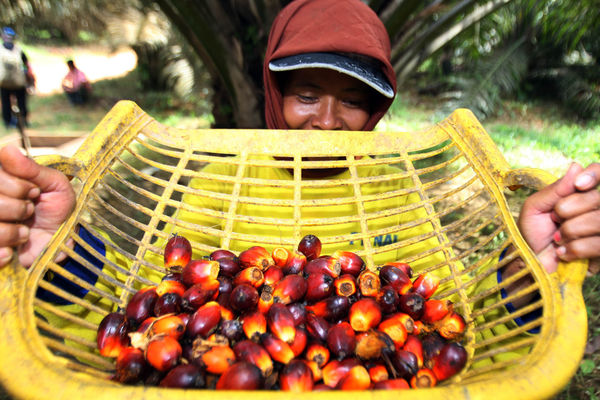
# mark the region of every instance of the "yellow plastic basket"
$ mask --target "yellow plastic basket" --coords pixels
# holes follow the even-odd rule
[[[125,305],[137,288],[154,283],[149,276],[166,272],[161,264],[151,262],[151,252],[160,255],[170,229],[200,232],[214,242],[191,241],[196,252],[207,253],[219,247],[239,251],[250,244],[295,248],[303,235],[317,231],[326,252],[341,244],[352,243],[371,269],[376,267],[382,255],[416,247],[423,242],[435,243],[435,248],[411,253],[403,260],[414,265],[433,251],[442,256],[442,262],[426,268],[448,270],[438,297],[452,296],[468,324],[464,342],[470,358],[465,369],[457,376],[437,388],[397,391],[370,391],[359,394],[374,399],[484,399],[548,398],[560,390],[575,372],[582,357],[587,329],[581,286],[588,263],[561,264],[557,273],[547,275],[518,232],[507,202],[508,189],[523,186],[539,189],[555,178],[539,170],[511,170],[490,138],[469,110],[458,110],[433,128],[418,132],[345,132],[242,130],[180,130],[162,126],[131,102],[122,101],[113,108],[72,158],[47,157],[37,160],[71,175],[77,192],[76,208],[29,271],[14,264],[0,271],[1,384],[16,398],[123,399],[196,398],[206,396],[215,399],[332,399],[343,394],[336,391],[302,394],[275,391],[229,392],[120,385],[109,380],[114,362],[99,355],[94,338],[99,320],[109,312]],[[527,266],[510,280],[473,291],[486,280],[495,280],[498,269],[519,255]],[[53,261],[64,251],[99,278],[95,285],[85,281]],[[107,252],[118,256],[104,256],[80,238],[78,226],[103,233],[98,236]],[[502,311],[507,303],[539,290],[539,300],[509,315]],[[505,299],[500,296],[501,289],[530,273],[534,283]],[[80,258],[65,242],[73,240],[104,263],[103,269]],[[58,274],[89,292],[83,299],[53,284]],[[318,179],[302,175],[302,171],[338,167],[342,174]],[[287,178],[273,179],[251,173],[261,168],[287,172]],[[512,321],[542,306],[544,314],[520,325]],[[214,223],[200,225],[178,217],[193,212]],[[63,306],[35,295],[42,289],[70,304]],[[402,221],[401,215],[417,208],[422,220]],[[403,234],[420,225],[429,227],[415,236]],[[332,192],[327,196],[309,196],[316,189]],[[204,179],[206,186],[189,185],[193,178]],[[200,202],[182,202],[182,196],[204,199]],[[405,204],[398,200],[411,195],[417,201]],[[216,202],[224,206],[219,210],[204,205]],[[500,253],[512,244],[511,249],[499,262]],[[215,170],[200,168],[206,164],[221,166]],[[269,208],[270,214],[247,211]],[[227,191],[213,191],[213,187],[227,187]],[[393,205],[383,210],[373,204]],[[395,183],[400,181],[410,183],[400,188]]]

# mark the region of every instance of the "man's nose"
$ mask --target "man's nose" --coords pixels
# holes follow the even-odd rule
[[[320,103],[316,113],[313,118],[312,121],[313,128],[324,130],[338,130],[342,129],[343,125],[342,120],[340,117],[337,105],[336,99],[323,99]]]

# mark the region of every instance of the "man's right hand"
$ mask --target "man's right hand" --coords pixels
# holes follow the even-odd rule
[[[20,264],[26,267],[30,266],[45,247],[59,227],[66,219],[75,205],[75,193],[67,177],[58,171],[38,164],[23,155],[19,149],[13,146],[6,146],[0,150],[0,268],[8,265],[13,255],[13,251],[17,249]]]

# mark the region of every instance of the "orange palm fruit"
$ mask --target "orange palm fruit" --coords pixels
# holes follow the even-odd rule
[[[234,278],[233,281],[234,287],[243,283],[249,284],[253,286],[258,289],[264,284],[265,280],[264,274],[262,270],[258,267],[254,266],[250,266],[241,270]]]
[[[277,267],[282,268],[286,265],[287,261],[291,254],[291,251],[286,248],[282,247],[277,247],[272,250],[271,255],[274,262]]]
[[[186,290],[186,286],[181,281],[175,280],[163,280],[156,286],[156,292],[159,297],[166,293],[170,293],[171,292],[176,293],[182,297]]]
[[[158,335],[168,335],[178,340],[182,337],[185,331],[186,325],[182,318],[177,315],[166,315],[157,318],[152,324],[150,328],[150,337]]]
[[[322,367],[323,381],[327,386],[332,387],[336,387],[339,382],[348,372],[353,366],[361,365],[360,361],[357,358],[351,357],[340,361],[333,359],[329,361],[326,365]]]
[[[182,270],[191,260],[192,254],[192,247],[190,242],[183,236],[176,235],[175,233],[167,242],[164,249],[164,265],[167,270],[176,269]]]
[[[361,273],[365,266],[364,260],[359,256],[356,253],[348,251],[337,250],[332,254],[332,258],[336,259],[339,263],[341,268],[341,274],[350,274],[356,277]]]
[[[264,384],[264,379],[259,368],[250,362],[244,361],[238,361],[229,367],[218,379],[216,385],[216,390],[258,390],[262,388]]]
[[[223,374],[229,367],[235,363],[236,359],[234,351],[228,345],[219,345],[215,346],[212,346],[200,356],[200,359],[207,372],[214,374]]]
[[[421,320],[415,320],[413,323],[413,331],[412,333],[416,335],[423,335],[434,331],[433,326],[428,324],[426,324]]]
[[[251,363],[259,368],[265,378],[271,375],[273,371],[273,362],[267,350],[262,346],[250,340],[243,340],[238,342],[233,346],[233,350],[238,361],[246,361]]]
[[[334,280],[333,284],[337,295],[344,296],[348,297],[354,295],[357,291],[357,284],[356,279],[353,275],[349,274],[343,274]]]
[[[375,390],[390,390],[405,389],[409,389],[410,387],[408,383],[405,379],[399,378],[394,379],[390,379],[374,383],[372,389]]]
[[[380,363],[378,363],[369,367],[368,370],[370,376],[371,382],[375,383],[378,382],[384,381],[389,379],[389,373],[385,365]]]
[[[203,282],[207,280],[215,280],[218,276],[220,268],[219,262],[217,261],[202,259],[197,260],[192,260],[182,269],[182,280],[185,285],[189,287],[195,284]]]
[[[381,288],[381,282],[378,274],[370,270],[364,270],[359,274],[357,279],[359,290],[362,296],[372,297],[376,297],[379,292]]]
[[[282,369],[279,376],[280,390],[296,392],[304,392],[311,391],[314,385],[314,381],[311,369],[308,366],[303,360],[292,360],[286,365]]]
[[[435,323],[434,326],[436,330],[440,335],[446,339],[453,340],[457,340],[461,338],[466,328],[466,324],[464,318],[456,312],[452,311],[443,318]]]
[[[358,332],[363,332],[375,327],[380,323],[382,316],[381,310],[376,300],[370,297],[366,297],[357,301],[350,307],[349,318],[350,323],[353,329]]]
[[[273,289],[271,286],[264,285],[262,289],[259,297],[257,306],[259,311],[263,314],[267,314],[270,307],[274,304]]]
[[[150,340],[145,351],[145,357],[149,364],[159,371],[164,372],[168,371],[177,365],[181,356],[182,352],[181,346],[177,340],[170,336],[158,336]]]
[[[242,323],[242,328],[247,338],[254,341],[258,341],[261,335],[267,331],[267,320],[265,316],[257,310],[245,314],[239,318]]]
[[[380,323],[377,328],[378,330],[387,334],[395,344],[396,349],[400,349],[404,344],[408,335],[403,318],[401,314],[395,314]]]
[[[286,305],[300,300],[304,297],[307,289],[307,284],[304,278],[299,275],[287,275],[277,283],[274,288],[273,294],[275,302],[286,304]]]
[[[330,356],[330,352],[328,348],[324,345],[320,343],[316,342],[312,342],[307,346],[305,354],[305,358],[310,361],[315,361],[321,368],[329,362]]]
[[[282,340],[281,340],[270,333],[265,333],[260,336],[260,342],[267,351],[273,360],[279,362],[283,364],[288,364],[291,360],[295,358],[295,355],[289,344]]]
[[[371,384],[370,376],[366,368],[362,365],[358,365],[351,368],[345,376],[341,378],[336,388],[342,390],[365,390],[369,388]]]
[[[356,337],[356,342],[355,353],[358,358],[364,360],[375,360],[388,359],[395,351],[395,344],[388,335],[383,332],[376,330],[368,330],[370,331],[360,333]]]
[[[113,312],[105,316],[100,323],[97,332],[97,344],[100,354],[107,357],[117,357],[120,353],[122,351],[129,346],[128,326],[126,317],[123,313]]]
[[[320,367],[317,362],[303,359],[302,361],[308,366],[312,373],[314,383],[321,381],[322,379],[322,371]],[[314,386],[313,389],[314,391]]]
[[[269,309],[267,315],[267,325],[272,334],[279,339],[287,343],[293,342],[296,332],[294,317],[293,315],[285,305],[281,303],[274,303]]]
[[[402,349],[412,352],[417,358],[419,368],[422,368],[424,364],[424,360],[423,345],[421,339],[415,335],[409,334],[407,337]]]
[[[437,380],[432,370],[425,368],[420,368],[417,372],[410,380],[410,386],[413,388],[424,388],[433,387],[437,385]]]
[[[424,310],[421,319],[424,323],[430,324],[440,320],[453,310],[453,303],[449,300],[444,299],[442,300],[434,299],[430,299],[424,302]]]
[[[302,253],[294,249],[290,254],[286,263],[282,268],[285,275],[292,274],[298,274],[303,272],[305,266],[308,262],[306,256]]]
[[[425,299],[429,299],[435,292],[439,288],[440,278],[436,275],[431,272],[424,272],[415,279],[413,283],[413,291],[419,294]]]
[[[253,246],[241,252],[238,257],[241,264],[243,268],[256,267],[263,271],[272,266],[276,264],[275,263],[271,255],[264,247],[260,246]]]

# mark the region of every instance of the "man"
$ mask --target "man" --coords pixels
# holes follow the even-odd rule
[[[4,27],[1,34],[3,43],[0,47],[0,87],[2,114],[4,125],[8,128],[12,126],[16,126],[16,118],[12,113],[11,106],[12,102],[11,97],[15,97],[20,112],[26,125],[28,112],[27,107],[27,89],[28,81],[31,81],[31,75],[28,76],[28,60],[25,54],[18,45],[14,44],[16,33],[11,27]]]
[[[70,102],[74,105],[82,105],[88,102],[91,89],[91,85],[86,76],[81,70],[76,67],[73,60],[68,60],[67,65],[69,70],[62,81],[62,87]]]

